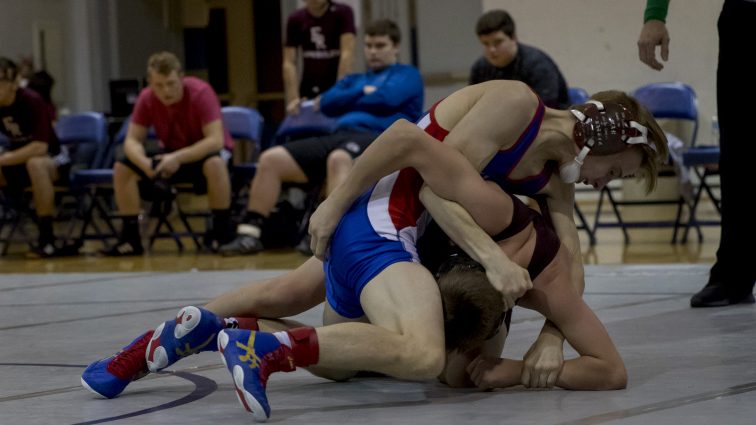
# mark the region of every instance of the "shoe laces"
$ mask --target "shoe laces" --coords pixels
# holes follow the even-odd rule
[[[149,373],[147,366],[145,355],[148,343],[154,332],[151,330],[146,333],[130,346],[117,353],[107,367],[108,371],[120,379],[129,380],[135,380],[140,378]]]

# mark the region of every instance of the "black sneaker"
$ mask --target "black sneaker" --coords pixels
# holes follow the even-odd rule
[[[79,255],[79,251],[82,246],[82,242],[66,243],[62,247],[58,247],[52,242],[48,242],[46,243],[42,243],[32,248],[31,253],[35,256],[41,258],[72,256]]]
[[[298,252],[304,255],[309,256],[313,255],[311,248],[311,237],[309,233],[307,233],[298,244],[295,248]]]
[[[143,247],[140,243],[136,243],[128,241],[120,241],[119,243],[107,249],[100,252],[106,256],[118,257],[129,256],[137,256],[142,255],[144,251]]]
[[[752,304],[756,302],[752,293],[748,293],[740,296],[732,296],[721,283],[710,283],[692,297],[690,301],[692,307],[696,308],[705,307],[719,307],[737,304]]]
[[[239,234],[234,240],[229,243],[222,245],[218,250],[219,253],[224,256],[249,255],[255,254],[263,250],[263,245],[259,238],[245,234]]]

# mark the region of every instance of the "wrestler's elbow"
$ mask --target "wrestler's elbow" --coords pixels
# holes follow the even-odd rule
[[[387,130],[387,132],[391,137],[391,139],[399,142],[398,145],[405,153],[410,153],[417,150],[419,144],[422,140],[422,131],[414,124],[404,119],[399,119],[393,123]]]
[[[625,367],[623,362],[621,360],[616,364],[611,364],[610,369],[606,375],[606,390],[616,390],[625,389],[627,386],[628,378],[627,371]]]

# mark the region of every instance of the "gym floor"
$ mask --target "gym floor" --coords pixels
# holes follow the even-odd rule
[[[270,422],[295,424],[372,423],[455,424],[459,423],[556,424],[754,424],[756,387],[756,308],[752,304],[719,309],[690,309],[688,298],[705,284],[717,245],[717,228],[704,229],[704,243],[669,244],[670,231],[632,231],[633,242],[625,245],[618,229],[601,229],[596,246],[584,250],[586,265],[586,300],[605,323],[628,367],[629,383],[626,390],[599,392],[549,391],[529,390],[519,387],[489,392],[450,389],[436,382],[410,382],[380,377],[360,378],[338,384],[314,377],[304,370],[272,375],[267,390],[273,413]],[[228,372],[223,368],[217,353],[202,353],[175,364],[166,372],[134,382],[115,400],[101,400],[80,386],[79,378],[86,364],[115,352],[145,330],[169,319],[184,305],[199,304],[241,284],[282,273],[299,265],[307,258],[290,250],[269,251],[256,256],[227,258],[188,251],[179,255],[170,240],[160,241],[149,256],[122,259],[102,258],[91,254],[73,258],[32,260],[25,258],[25,247],[14,245],[7,256],[0,258],[0,337],[0,424],[89,424],[100,423],[139,424],[250,423],[253,418],[239,406]],[[519,308],[514,311],[512,330],[502,355],[521,359],[543,323],[539,314]],[[295,318],[312,326],[320,323],[321,306]],[[91,241],[84,249],[93,253],[102,245]],[[567,358],[576,355],[569,346],[565,347]]]

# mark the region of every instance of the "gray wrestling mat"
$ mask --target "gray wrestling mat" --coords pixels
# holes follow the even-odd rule
[[[272,407],[271,423],[302,424],[702,424],[755,424],[756,416],[756,307],[749,305],[715,309],[690,309],[688,298],[706,282],[708,268],[703,265],[672,265],[668,266],[587,266],[586,299],[609,329],[628,367],[629,383],[627,390],[602,392],[541,391],[518,388],[488,392],[450,389],[436,382],[406,382],[385,378],[361,378],[345,383],[328,382],[302,371],[273,374],[267,390]],[[252,423],[252,418],[238,404],[228,373],[222,367],[218,353],[202,353],[175,364],[170,373],[153,375],[131,384],[120,397],[112,400],[98,399],[79,385],[79,376],[88,363],[114,352],[145,330],[171,318],[180,306],[201,303],[246,281],[260,279],[278,272],[237,271],[219,272],[1,275],[0,293],[0,424],[225,424]],[[538,314],[516,308],[511,332],[504,355],[521,358],[543,325]],[[320,319],[320,307],[296,317],[306,323],[317,324]],[[566,358],[575,354],[567,348]]]

